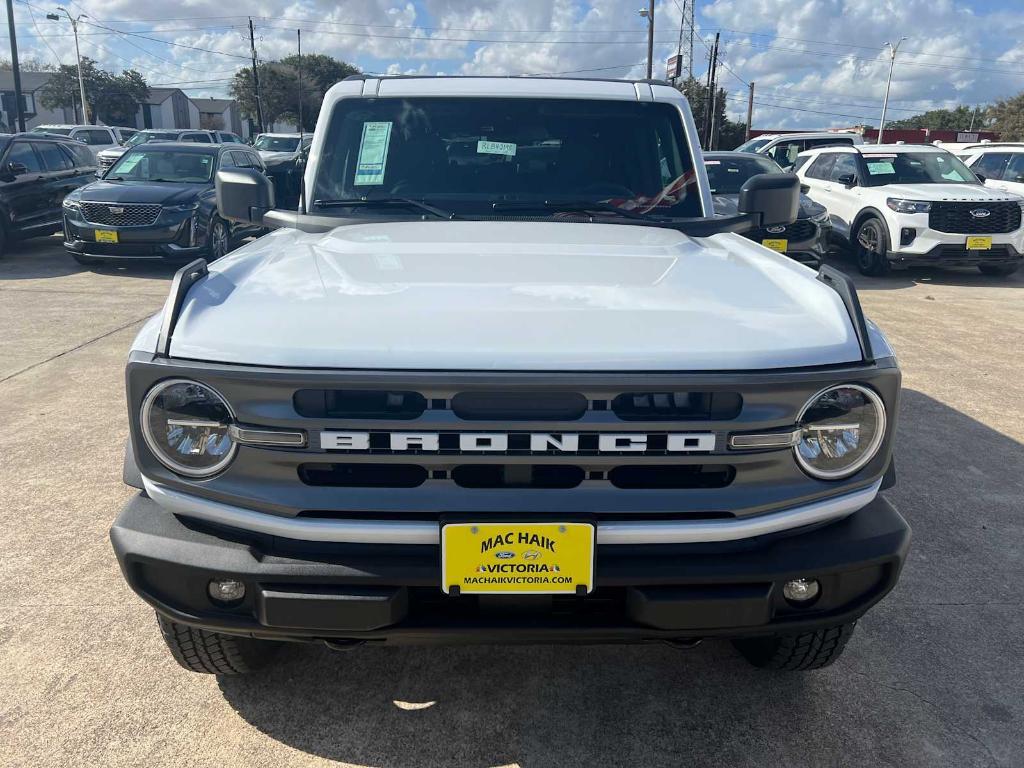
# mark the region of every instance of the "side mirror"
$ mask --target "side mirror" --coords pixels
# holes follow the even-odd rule
[[[800,181],[796,175],[772,173],[755,175],[748,179],[739,190],[738,211],[742,214],[758,214],[760,218],[759,227],[786,225],[793,223],[797,218],[799,210]]]
[[[837,177],[837,182],[843,185],[848,188],[856,186],[857,182],[857,177],[853,174],[843,174]]]
[[[800,192],[803,194],[807,194],[810,192],[810,188],[809,184],[801,183],[800,188]]]
[[[28,167],[19,162],[9,162],[7,165],[7,169],[10,174],[15,176],[28,173]]]
[[[263,215],[274,208],[275,202],[273,184],[261,171],[249,168],[237,168],[218,171],[215,180],[216,197],[219,214],[227,220],[246,224],[262,226]]]

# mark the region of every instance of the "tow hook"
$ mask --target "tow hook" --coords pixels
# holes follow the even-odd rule
[[[683,650],[693,649],[703,642],[703,638],[690,638],[688,639],[669,639],[662,641],[667,645],[676,649]]]

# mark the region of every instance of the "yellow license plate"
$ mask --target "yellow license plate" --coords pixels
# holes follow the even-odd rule
[[[770,249],[781,253],[785,253],[788,247],[788,239],[762,239],[762,245]]]
[[[95,241],[102,243],[118,243],[118,231],[100,230],[95,230]]]
[[[967,250],[988,250],[992,248],[992,238],[989,236],[973,236],[967,237],[966,246]]]
[[[510,594],[515,593],[538,594],[575,594],[581,591],[590,592],[593,588],[595,530],[593,525],[585,523],[451,523],[441,527],[442,590],[447,594]]]

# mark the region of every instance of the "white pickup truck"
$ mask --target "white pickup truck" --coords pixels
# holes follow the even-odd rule
[[[130,434],[123,476],[141,491],[122,509],[110,534],[128,584],[153,607],[172,655],[187,669],[228,675],[265,665],[284,640],[341,648],[363,643],[454,642],[668,642],[679,647],[725,637],[754,665],[775,669],[814,669],[835,661],[862,615],[895,585],[909,546],[909,526],[879,492],[895,482],[892,452],[901,374],[885,336],[865,318],[849,279],[825,266],[818,273],[741,236],[746,231],[795,221],[800,183],[790,174],[754,175],[740,189],[736,213],[716,218],[693,122],[682,94],[664,83],[557,79],[355,77],[331,88],[321,109],[297,211],[275,210],[271,182],[252,169],[222,170],[217,177],[219,210],[230,219],[274,230],[210,265],[199,259],[176,274],[165,308],[138,333],[126,367]]]

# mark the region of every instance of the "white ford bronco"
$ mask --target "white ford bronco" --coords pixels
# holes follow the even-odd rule
[[[494,642],[668,642],[680,646],[725,637],[755,666],[811,670],[837,659],[860,617],[895,585],[909,545],[909,526],[879,492],[895,482],[892,449],[900,387],[900,370],[884,335],[865,319],[851,282],[826,266],[818,273],[741,236],[745,230],[794,222],[799,180],[790,174],[755,175],[743,185],[734,215],[715,217],[693,121],[681,93],[658,82],[539,79],[355,77],[333,86],[323,103],[296,211],[275,210],[270,180],[253,169],[224,170],[216,177],[222,215],[274,231],[211,264],[199,259],[176,273],[164,310],[145,325],[132,345],[126,375],[130,430],[124,480],[139,489],[112,525],[111,540],[128,584],[153,607],[172,655],[188,670],[237,674],[266,664],[283,641],[319,642],[335,649],[365,643]]]

